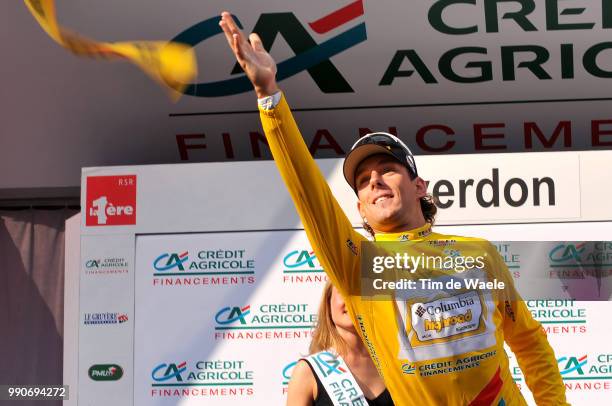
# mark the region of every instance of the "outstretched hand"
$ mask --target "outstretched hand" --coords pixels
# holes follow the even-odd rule
[[[275,77],[277,69],[275,61],[265,49],[259,36],[255,33],[250,34],[248,42],[242,32],[237,26],[229,12],[224,11],[221,15],[221,19],[219,23],[232,50],[238,62],[245,72],[255,89],[258,98],[269,96],[275,93],[279,90],[277,86]]]

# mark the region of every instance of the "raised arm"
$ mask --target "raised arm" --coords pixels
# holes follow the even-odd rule
[[[265,108],[260,106],[261,120],[272,154],[295,205],[311,244],[318,258],[332,282],[345,297],[358,294],[359,284],[359,256],[357,251],[364,237],[354,231],[348,219],[332,194],[328,185],[306,146],[284,97],[281,96],[276,105],[271,100]],[[276,82],[276,63],[264,48],[258,35],[254,33],[247,39],[236,25],[229,13],[224,12],[219,23],[237,60],[252,83],[259,99],[276,95],[280,92]]]

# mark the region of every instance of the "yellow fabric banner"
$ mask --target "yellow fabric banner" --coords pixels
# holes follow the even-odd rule
[[[56,42],[76,55],[101,59],[126,59],[138,66],[155,80],[171,89],[170,95],[174,101],[178,100],[186,86],[195,78],[197,71],[197,64],[195,54],[192,48],[180,43],[160,41],[136,41],[109,43],[97,42],[60,27],[56,18],[54,0],[24,0],[27,7],[45,32]]]

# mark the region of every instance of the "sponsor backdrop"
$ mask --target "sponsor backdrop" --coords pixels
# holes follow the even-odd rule
[[[612,115],[609,108],[612,73],[612,7],[608,1],[458,1],[450,0],[404,1],[376,0],[310,1],[132,0],[57,2],[59,23],[97,41],[176,40],[192,46],[198,56],[199,74],[178,103],[172,104],[165,91],[134,66],[77,58],[55,44],[40,28],[21,1],[0,1],[0,13],[7,23],[0,26],[0,36],[16,40],[0,42],[0,51],[6,63],[0,64],[0,77],[6,78],[0,98],[4,113],[0,128],[11,141],[0,150],[0,172],[12,175],[0,178],[0,189],[78,187],[80,167],[183,162],[261,160],[270,157],[256,114],[255,96],[242,72],[237,68],[217,23],[219,13],[226,8],[234,14],[246,32],[259,32],[264,44],[278,62],[278,78],[302,126],[303,135],[316,158],[341,157],[359,135],[371,129],[394,131],[419,154],[440,154],[603,149],[612,148]]]
[[[70,404],[93,405],[243,405],[284,404],[288,380],[297,359],[306,353],[326,276],[310,246],[274,164],[269,162],[249,162],[94,168],[83,169],[79,263],[68,261],[67,288],[80,286],[78,298],[66,295],[67,313],[78,308],[78,316],[66,315],[72,321],[66,333],[66,381],[72,384]],[[600,263],[609,270],[610,243],[580,244],[584,240],[607,241],[612,233],[612,215],[608,206],[610,191],[602,186],[602,174],[612,171],[612,151],[416,157],[420,172],[430,181],[429,188],[440,196],[442,206],[437,227],[442,232],[484,237],[495,241],[554,241],[537,266],[525,258],[524,249],[505,242],[497,245],[519,287],[523,278],[539,275],[557,285],[565,275],[598,288],[604,298],[610,297],[610,285],[606,278],[597,279],[575,263],[578,259]],[[571,403],[581,405],[606,403],[612,384],[612,349],[610,345],[609,302],[573,301],[568,294],[564,300],[529,300],[527,304],[547,332],[555,351]],[[340,158],[317,161],[354,226],[360,225],[353,194],[342,178]],[[522,372],[512,356],[512,375],[530,400]],[[68,250],[79,249],[74,227],[68,227]]]

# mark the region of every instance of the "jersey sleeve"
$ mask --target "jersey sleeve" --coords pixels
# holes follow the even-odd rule
[[[498,309],[503,316],[503,324],[504,338],[513,352],[516,356],[527,385],[531,392],[537,404],[567,405],[565,393],[565,387],[558,368],[558,364],[553,350],[548,341],[547,336],[540,323],[535,320],[516,289],[511,275],[504,261],[493,247],[498,276],[505,284],[505,291],[499,297]]]
[[[359,255],[360,244],[365,238],[355,231],[333,195],[325,179],[306,146],[283,94],[279,103],[274,108],[267,110],[260,107],[260,118],[272,155],[294,203],[311,245],[330,280],[344,297],[358,294],[360,277],[359,272]]]

